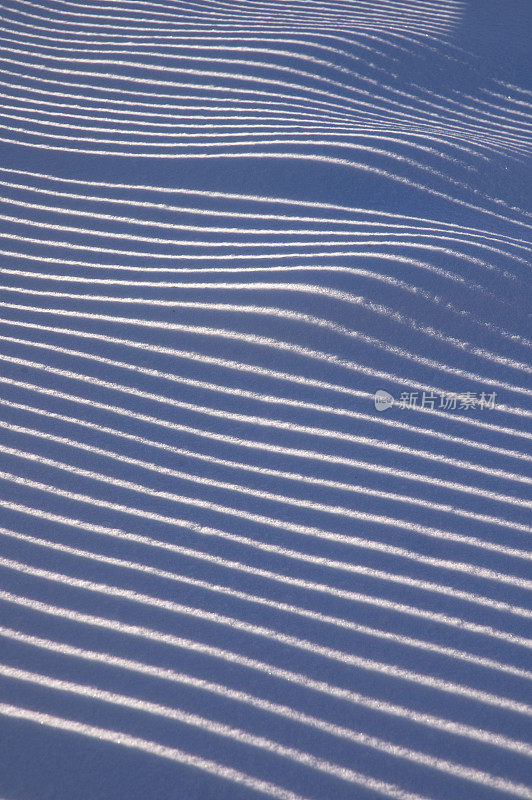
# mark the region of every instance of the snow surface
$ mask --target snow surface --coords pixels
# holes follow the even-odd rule
[[[5,0],[0,25],[0,253],[0,795],[3,800],[429,800],[530,799],[529,560],[531,453],[529,247],[531,2],[423,0]]]

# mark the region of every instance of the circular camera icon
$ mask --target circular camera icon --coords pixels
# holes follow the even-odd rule
[[[386,411],[388,409],[394,404],[394,400],[393,396],[384,390],[377,390],[374,397],[374,401],[376,410],[380,412]]]

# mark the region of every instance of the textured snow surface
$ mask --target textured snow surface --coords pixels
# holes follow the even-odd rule
[[[484,800],[532,797],[530,774],[530,390],[530,82],[527,68],[532,4],[515,0],[94,0],[4,0],[0,24],[0,793],[2,800]]]

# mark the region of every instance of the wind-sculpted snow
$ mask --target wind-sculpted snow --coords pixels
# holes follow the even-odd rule
[[[166,0],[104,0],[97,2],[6,0],[0,22],[0,282],[0,609],[0,795],[7,800],[249,800],[267,797],[283,800],[489,800],[530,797],[530,618],[531,449],[529,264],[531,216],[527,207],[532,93],[523,75],[482,46],[479,4],[449,0]],[[479,42],[463,41],[467,19]]]

